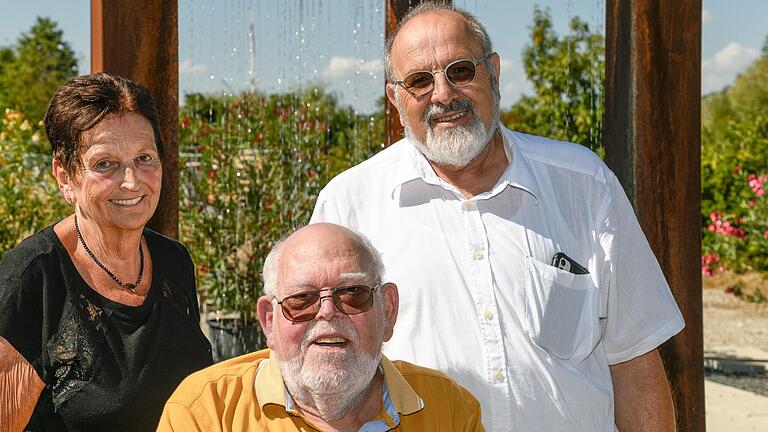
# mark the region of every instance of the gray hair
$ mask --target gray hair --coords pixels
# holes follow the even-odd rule
[[[485,28],[478,18],[465,10],[437,1],[425,1],[409,11],[397,24],[394,30],[387,38],[385,42],[384,55],[385,80],[390,83],[395,82],[391,53],[394,41],[398,33],[407,22],[416,17],[426,13],[439,11],[452,12],[459,14],[464,18],[483,49],[483,54],[487,54],[493,52],[493,48],[491,40]],[[491,64],[488,58],[485,62],[489,69]]]
[[[275,243],[265,259],[262,270],[262,277],[264,294],[272,298],[276,297],[277,291],[277,277],[278,257],[280,250],[289,236],[290,236],[290,232],[281,236]]]
[[[363,263],[368,270],[368,276],[370,281],[375,285],[379,285],[382,281],[385,269],[381,255],[366,236],[361,233],[350,229],[352,234],[351,241],[356,244],[361,250],[364,256]],[[262,270],[262,279],[264,286],[264,294],[272,298],[276,298],[278,285],[278,269],[281,251],[286,241],[290,236],[291,232],[281,237],[274,245],[265,259]],[[381,289],[376,292],[381,293]]]

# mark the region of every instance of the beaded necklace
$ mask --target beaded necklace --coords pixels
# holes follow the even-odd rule
[[[129,283],[125,283],[122,281],[99,261],[87,245],[80,231],[77,219],[77,215],[75,213],[74,221],[77,235],[80,242],[87,253],[94,262],[103,270],[121,287],[129,290],[133,293],[136,293],[135,289],[139,286],[142,280],[144,267],[144,256],[141,241],[139,245],[140,267],[139,275],[137,280],[134,284]]]

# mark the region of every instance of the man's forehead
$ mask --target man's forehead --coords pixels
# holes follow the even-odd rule
[[[323,274],[311,274],[297,275],[285,281],[284,285],[286,288],[309,289],[336,288],[329,286],[325,286],[317,281],[326,278],[336,281],[338,285],[349,283],[350,284],[362,284],[366,283],[369,276],[368,272],[362,271],[346,271]]]
[[[367,272],[363,251],[353,243],[341,241],[330,241],[325,243],[313,243],[299,244],[286,250],[280,260],[280,266],[279,270],[283,284],[303,283],[309,285],[345,279],[347,274]]]
[[[401,29],[393,43],[392,52],[392,64],[397,73],[404,74],[414,70],[438,68],[458,59],[476,57],[482,55],[482,46],[461,15],[453,13],[448,14],[442,13],[438,15],[432,13],[428,16],[417,16],[410,21]]]
[[[294,242],[286,244],[282,252],[280,261],[284,263],[293,262],[294,266],[298,262],[330,262],[342,259],[358,258],[363,252],[359,246],[345,238],[327,238],[323,241],[299,242]]]
[[[415,46],[423,46],[436,43],[441,44],[453,43],[463,45],[470,49],[480,48],[480,44],[466,19],[458,13],[449,11],[430,11],[414,17],[401,28],[393,42],[393,52],[411,48]]]

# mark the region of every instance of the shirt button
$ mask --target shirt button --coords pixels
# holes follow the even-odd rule
[[[476,250],[473,255],[473,258],[476,260],[482,260],[484,257],[484,253],[480,250]]]
[[[501,370],[497,370],[493,373],[493,377],[495,380],[500,382],[504,380],[505,376],[503,371]]]
[[[493,319],[494,315],[493,314],[490,310],[486,310],[484,313],[484,318],[489,321]]]
[[[473,208],[473,203],[470,201],[465,201],[462,206],[464,210],[469,210]]]

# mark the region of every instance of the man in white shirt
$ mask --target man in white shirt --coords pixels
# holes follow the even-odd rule
[[[489,430],[563,431],[674,430],[674,413],[669,386],[656,347],[684,328],[682,317],[624,193],[613,173],[592,152],[581,146],[518,133],[499,126],[498,58],[482,25],[473,16],[451,7],[424,3],[406,16],[386,45],[387,96],[398,108],[407,137],[331,181],[319,196],[312,222],[327,221],[345,225],[366,234],[383,254],[388,277],[400,283],[400,311],[393,338],[383,346],[387,356],[442,370],[469,389],[481,402],[484,423]]]

